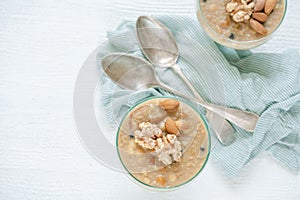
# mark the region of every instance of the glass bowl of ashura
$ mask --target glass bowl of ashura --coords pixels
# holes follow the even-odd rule
[[[131,179],[138,184],[150,189],[167,190],[176,189],[185,185],[195,178],[202,170],[206,165],[209,155],[211,145],[209,132],[205,121],[195,108],[190,103],[171,97],[152,97],[139,103],[129,110],[120,124],[117,134],[116,144],[119,157],[126,171]]]
[[[205,32],[215,41],[221,45],[240,50],[254,48],[264,43],[270,39],[273,34],[280,26],[285,16],[287,4],[287,0],[196,0],[196,6],[197,18]]]

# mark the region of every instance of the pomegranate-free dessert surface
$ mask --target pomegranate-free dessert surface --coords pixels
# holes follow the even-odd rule
[[[239,49],[244,49],[256,46],[266,41],[269,35],[275,31],[280,24],[285,14],[286,4],[286,0],[199,0],[198,5],[197,16],[205,31],[216,41],[224,45]]]
[[[170,98],[155,98],[146,101],[136,106],[126,115],[118,131],[117,142],[119,156],[124,166],[135,179],[147,186],[159,188],[172,188],[188,182],[198,174],[204,166],[208,158],[210,145],[209,135],[205,123],[196,111],[189,105],[181,101]]]

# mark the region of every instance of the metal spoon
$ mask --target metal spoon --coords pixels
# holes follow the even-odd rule
[[[137,29],[137,34],[141,49],[144,54],[149,61],[155,66],[165,68],[172,68],[184,82],[189,88],[195,97],[201,100],[203,100],[202,98],[190,82],[182,72],[180,67],[176,63],[179,56],[179,52],[177,44],[175,39],[173,35],[168,28],[158,21],[150,17],[146,16],[140,16],[137,21],[136,25]],[[208,110],[206,115],[220,142],[224,145],[228,145],[232,143],[235,139],[234,129],[233,128],[228,121],[216,114]]]
[[[250,132],[254,130],[257,122],[259,118],[259,116],[253,113],[246,111],[230,108],[225,107],[205,102],[205,101],[188,96],[166,85],[159,80],[156,75],[155,71],[153,67],[150,63],[143,59],[137,57],[119,53],[115,53],[107,56],[102,59],[102,66],[104,71],[111,79],[114,82],[121,87],[132,90],[152,88],[158,87],[189,100],[196,102],[200,105],[213,112],[223,117],[229,121],[246,130]]]

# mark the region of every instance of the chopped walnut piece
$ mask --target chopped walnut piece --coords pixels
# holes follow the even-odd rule
[[[166,165],[168,165],[175,161],[179,162],[182,155],[182,150],[181,143],[177,140],[177,136],[175,135],[168,134],[167,136],[163,136],[163,139],[159,138],[157,147],[155,149],[156,154],[157,152],[158,159]]]
[[[168,141],[172,144],[174,144],[176,139],[177,139],[176,136],[177,135],[169,134],[166,136]]]
[[[135,138],[135,142],[139,145],[144,148],[153,150],[154,149],[156,154],[158,158],[163,164],[168,165],[172,163],[174,161],[180,161],[180,159],[182,155],[182,150],[181,143],[177,140],[177,136],[173,134],[167,134],[163,133],[161,129],[156,125],[149,122],[143,122],[139,124],[139,129],[141,130],[136,130],[134,133]]]
[[[144,137],[142,138],[137,138],[136,136],[135,141],[136,143],[143,147],[147,149],[151,149],[155,148],[156,144],[156,140],[155,140],[151,138]]]
[[[153,138],[157,137],[161,137],[162,136],[162,132],[160,128],[156,125],[149,122],[143,122],[139,124],[139,127],[144,135],[144,136]]]
[[[226,10],[232,17],[233,21],[238,22],[242,22],[250,20],[251,16],[255,6],[255,3],[250,0],[240,0],[240,2],[232,1],[226,4]]]
[[[247,5],[248,7],[246,8],[250,9],[254,9],[255,5],[255,4],[256,3],[252,2]]]
[[[235,11],[232,11],[230,15],[232,16],[237,13],[237,12],[245,9],[245,6],[243,5],[239,5],[233,10]]]
[[[245,0],[241,0],[241,2],[243,5],[247,5],[247,1]]]
[[[236,2],[229,2],[226,6],[226,8],[227,12],[231,13],[232,12],[238,7],[238,3]]]
[[[248,14],[248,13],[242,10],[238,11],[236,14],[232,15],[234,16],[232,17],[235,22],[242,22],[246,19],[245,18]]]
[[[160,128],[159,128],[154,124],[149,123],[151,122],[143,122],[139,124],[139,129],[141,130],[136,130],[134,133],[135,138],[135,142],[141,146],[148,149],[154,149],[154,148],[156,145],[156,141],[155,139],[162,136],[162,132]]]

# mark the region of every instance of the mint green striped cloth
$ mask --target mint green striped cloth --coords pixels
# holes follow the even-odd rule
[[[177,41],[180,53],[178,64],[189,79],[205,100],[222,105],[252,111],[261,116],[253,133],[247,132],[235,126],[237,138],[233,144],[225,147],[218,143],[211,149],[211,158],[223,172],[229,176],[236,176],[245,165],[262,152],[269,152],[276,159],[293,170],[298,172],[300,167],[300,57],[298,52],[292,49],[282,53],[252,53],[248,51],[238,51],[218,45],[206,36],[195,18],[176,16],[162,16],[156,17],[172,31]],[[117,125],[130,107],[142,99],[153,96],[172,95],[162,90],[152,89],[140,91],[130,91],[118,87],[107,78],[103,78],[101,82],[103,93],[101,100],[106,109],[108,119]],[[135,21],[123,21],[115,31],[108,33],[108,40],[97,56],[99,60],[108,53],[115,52],[123,52],[143,57],[138,45],[135,30]],[[159,78],[165,83],[189,95],[189,90],[171,69],[156,69]],[[204,114],[205,110],[198,106],[200,112]],[[213,131],[210,127],[213,136]]]

